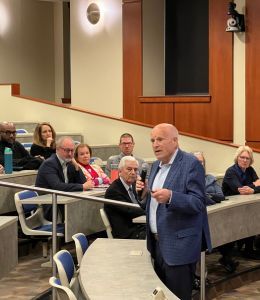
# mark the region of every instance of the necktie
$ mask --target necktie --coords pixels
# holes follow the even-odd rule
[[[129,195],[131,199],[134,204],[138,204],[138,203],[135,196],[133,192],[132,186],[130,186],[128,190]]]
[[[67,162],[64,162],[62,165],[63,171],[65,182],[66,183],[70,182],[68,181],[67,170]]]

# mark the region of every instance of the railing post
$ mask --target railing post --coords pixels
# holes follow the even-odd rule
[[[205,274],[205,251],[204,251],[202,252],[201,252],[200,269],[200,300],[205,300],[205,279],[206,281]]]
[[[53,193],[52,196],[52,260],[51,258],[52,264],[52,276],[56,277],[56,267],[53,257],[57,251],[57,195]],[[52,289],[52,300],[56,300],[56,291],[54,287]]]

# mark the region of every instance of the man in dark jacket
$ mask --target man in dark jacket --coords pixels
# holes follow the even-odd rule
[[[42,159],[31,156],[28,152],[20,142],[16,141],[16,129],[14,124],[10,122],[3,122],[1,123],[0,124],[0,138],[1,136],[0,145],[0,164],[4,165],[4,154],[5,148],[9,148],[12,149],[13,155],[13,164],[14,170],[21,170],[26,169],[24,170],[38,169],[42,162]]]
[[[140,207],[127,207],[112,205],[105,204],[104,208],[108,216],[109,220],[111,224],[113,237],[117,238],[134,239],[145,239],[146,233],[146,226],[142,224],[136,224],[132,222],[132,219],[145,214],[144,210]],[[119,164],[119,178],[117,179],[110,185],[105,194],[105,198],[107,198],[130,203],[139,204],[137,199],[137,195],[135,189],[135,183],[137,178],[138,170],[138,161],[132,156],[124,156],[121,160]]]

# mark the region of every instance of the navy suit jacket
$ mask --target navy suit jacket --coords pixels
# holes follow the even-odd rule
[[[159,204],[157,210],[156,216],[160,250],[164,260],[169,265],[181,265],[193,263],[199,260],[201,251],[207,249],[211,250],[211,244],[208,223],[205,199],[205,172],[203,167],[197,159],[192,155],[179,150],[176,157],[171,167],[164,183],[163,187],[172,191],[172,198],[170,204]],[[154,255],[155,242],[151,233],[149,223],[149,213],[151,196],[148,194],[147,205],[147,247],[153,257]],[[156,161],[152,167],[148,183],[150,191],[152,189],[152,185],[159,167],[159,161]]]
[[[126,207],[114,205],[104,204],[104,208],[108,216],[112,229],[112,233],[115,238],[128,238],[138,229],[139,225],[132,222],[132,219],[145,214],[145,211],[140,207],[134,208],[136,207]],[[108,188],[105,194],[105,198],[113,199],[119,201],[132,203],[128,192],[118,177]],[[136,194],[135,189],[133,191],[137,199]]]
[[[58,158],[56,154],[53,154],[50,158],[46,159],[39,168],[37,176],[35,185],[38,187],[53,189],[63,191],[70,192],[79,191],[83,191],[83,185],[86,181],[86,179],[80,168],[77,172],[72,162],[67,165],[67,172],[69,183],[65,183],[65,180],[62,167]]]

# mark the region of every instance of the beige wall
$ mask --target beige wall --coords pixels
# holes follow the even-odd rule
[[[3,107],[9,107],[5,110],[1,108],[0,113],[0,120],[25,121],[29,121],[38,122],[47,121],[54,125],[56,131],[61,132],[76,132],[84,134],[84,141],[92,145],[118,144],[118,139],[122,132],[128,132],[133,134],[136,143],[135,150],[135,154],[140,157],[151,160],[155,159],[153,153],[150,142],[150,133],[151,129],[141,126],[130,124],[117,120],[112,120],[83,113],[64,108],[52,106],[15,97],[11,97],[11,86],[0,86],[0,97]],[[230,146],[226,146],[198,139],[180,135],[180,148],[188,152],[197,151],[203,151],[206,158],[207,166],[207,172],[215,174],[223,174],[228,167],[233,164],[233,159],[236,148]],[[257,173],[260,168],[260,154],[255,153],[255,166]]]
[[[86,108],[90,110],[113,115],[113,116],[122,117],[122,0],[117,0],[95,1],[102,4],[101,9],[101,20],[95,25],[90,24],[86,17],[86,11],[89,3],[94,2],[91,0],[74,0],[70,2],[71,6],[71,95],[73,105]]]
[[[0,83],[13,82],[17,82],[21,84],[21,92],[26,95],[48,99],[52,99],[54,95],[54,81],[53,30],[53,3],[49,2],[43,2],[32,0],[0,0]]]
[[[165,53],[164,40],[165,35],[164,28],[165,18],[164,14],[165,6],[165,0],[156,1],[158,0],[143,0],[142,12],[143,22],[143,90],[143,95],[149,96],[156,95],[165,95]]]

